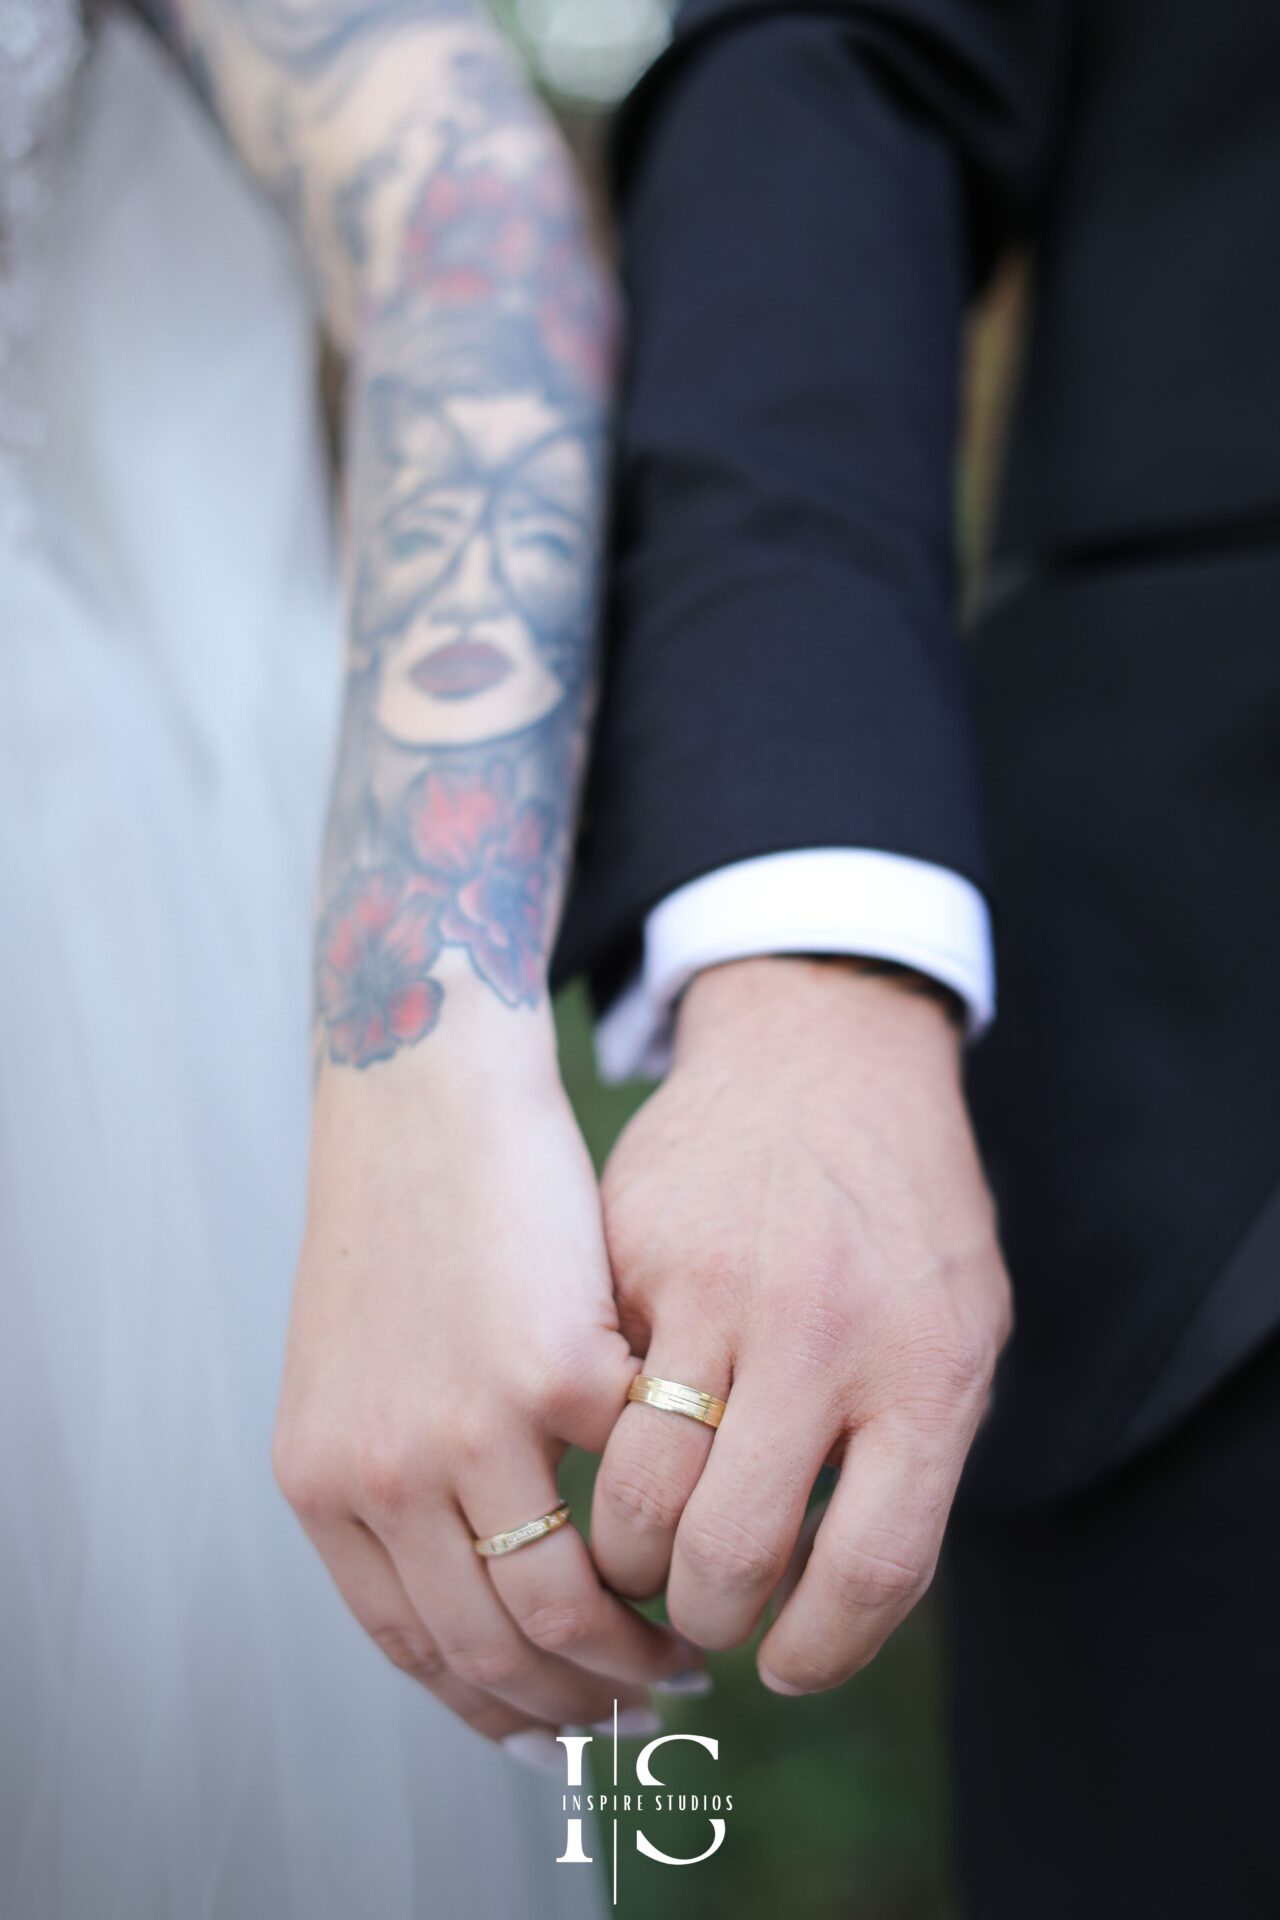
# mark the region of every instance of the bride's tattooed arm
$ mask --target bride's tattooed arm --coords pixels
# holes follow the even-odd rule
[[[298,235],[350,375],[345,477],[352,664],[320,909],[315,980],[322,1064],[312,1105],[310,1176],[273,1452],[276,1476],[356,1618],[387,1656],[479,1732],[545,1758],[556,1727],[646,1705],[646,1684],[685,1670],[697,1654],[600,1585],[581,1534],[568,1527],[536,1558],[478,1559],[473,1541],[557,1504],[556,1468],[568,1443],[601,1452],[637,1366],[619,1326],[594,1171],[560,1079],[543,981],[567,855],[587,706],[610,313],[608,283],[591,260],[570,166],[481,12],[442,0],[176,0],[169,25],[203,94]]]
[[[566,866],[588,705],[613,312],[609,282],[594,259],[570,162],[516,73],[495,27],[470,0],[164,0],[150,9],[249,168],[280,206],[298,237],[331,334],[348,361],[344,478],[351,639],[346,707],[321,888],[315,968],[318,1037],[330,1061],[366,1067],[422,1040],[448,1015],[449,996],[478,989],[517,1009],[540,1001]]]

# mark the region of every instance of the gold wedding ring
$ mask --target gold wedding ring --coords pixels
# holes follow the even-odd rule
[[[651,1405],[662,1410],[681,1414],[714,1428],[718,1427],[726,1409],[726,1401],[710,1394],[670,1380],[640,1374],[634,1378],[628,1390],[627,1401]]]
[[[570,1506],[564,1501],[548,1512],[511,1529],[474,1539],[475,1552],[484,1557],[496,1557],[510,1553],[541,1539],[563,1527],[570,1521]]]

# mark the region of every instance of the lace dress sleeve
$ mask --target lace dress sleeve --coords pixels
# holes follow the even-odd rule
[[[0,532],[7,532],[22,512],[22,467],[40,440],[40,415],[25,375],[26,350],[39,325],[42,300],[39,237],[50,199],[57,145],[88,38],[79,0],[0,0]]]

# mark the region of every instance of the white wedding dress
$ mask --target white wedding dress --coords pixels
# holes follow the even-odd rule
[[[84,61],[46,206],[10,237],[0,318],[0,1671],[0,1920],[584,1920],[599,1909],[594,1872],[555,1864],[565,1831],[556,1781],[518,1768],[392,1670],[355,1627],[270,1478],[270,1428],[303,1195],[308,1080],[309,915],[339,688],[339,623],[307,301],[280,227],[246,187],[169,63],[138,26],[110,19]],[[41,0],[0,0],[0,25],[34,15]],[[20,148],[0,124],[0,168]]]

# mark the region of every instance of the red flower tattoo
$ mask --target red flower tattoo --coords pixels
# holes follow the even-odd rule
[[[444,895],[438,927],[444,940],[465,947],[476,971],[509,1005],[535,1005],[541,992],[553,823],[549,808],[533,801],[516,806],[514,774],[507,762],[497,761],[482,776],[430,771],[419,777],[406,797],[406,818],[410,853],[428,891]]]
[[[432,177],[412,209],[405,239],[404,269],[409,282],[430,289],[438,301],[465,304],[492,298],[499,283],[532,275],[539,263],[543,240],[522,202],[516,184],[489,166],[478,165],[465,170],[444,170]]]
[[[363,1068],[426,1036],[437,1022],[444,991],[428,974],[440,951],[439,902],[405,876],[386,868],[353,874],[336,897],[322,926],[318,946],[317,1004],[328,1031],[331,1059]]]
[[[406,286],[430,292],[439,309],[491,309],[513,290],[529,300],[543,350],[578,387],[596,396],[607,393],[615,350],[612,319],[600,278],[586,256],[580,209],[566,175],[542,173],[532,184],[486,164],[446,168],[432,177],[411,209],[402,264]]]

